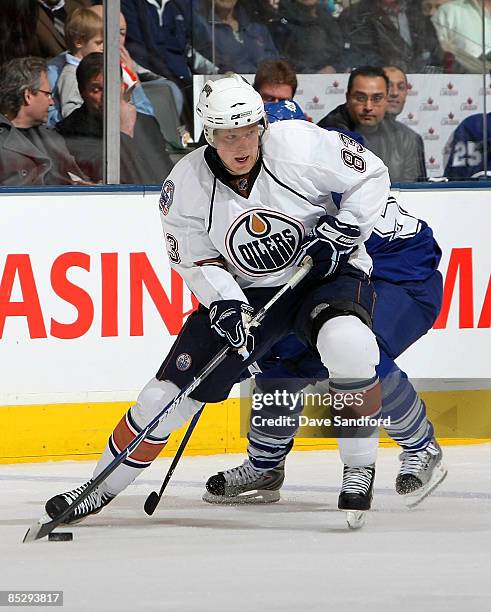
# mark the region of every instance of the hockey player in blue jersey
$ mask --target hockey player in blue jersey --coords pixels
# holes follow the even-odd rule
[[[405,373],[399,369],[394,360],[431,328],[440,310],[442,293],[442,278],[437,269],[441,254],[430,227],[423,221],[410,215],[400,207],[394,198],[390,197],[380,219],[365,246],[373,261],[372,277],[377,293],[373,329],[379,345],[381,358],[377,371],[382,387],[382,416],[392,422],[385,430],[402,447],[401,466],[396,481],[396,492],[405,496],[408,506],[416,505],[444,479],[446,471],[442,464],[442,452],[434,437],[433,426],[427,418],[424,402],[420,399]],[[293,439],[298,427],[298,418],[283,430],[265,425],[269,417],[275,417],[283,410],[285,414],[298,417],[303,407],[299,405],[292,410],[292,406],[262,408],[259,423],[250,425],[248,458],[243,465],[219,473],[208,480],[204,500],[213,503],[256,503],[277,501],[280,497],[279,490],[283,482],[285,457],[293,446]],[[276,344],[258,363],[262,373],[256,375],[256,393],[270,393],[279,386],[295,394],[305,386],[305,381],[326,380],[329,373],[313,350],[292,335]],[[281,103],[265,104],[270,122],[288,118],[292,109],[284,109]]]
[[[455,130],[446,151],[446,157],[448,156],[444,175],[449,178],[464,180],[471,178],[477,178],[485,175],[484,164],[483,121],[483,113],[468,116],[460,123]],[[488,176],[491,176],[491,113],[487,113],[487,156]]]

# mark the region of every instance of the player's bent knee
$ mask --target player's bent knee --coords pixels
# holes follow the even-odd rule
[[[367,379],[375,376],[375,368],[379,360],[379,351],[375,337],[369,328],[357,317],[353,315],[332,317],[322,325],[317,335],[317,348],[321,356],[322,361],[330,373],[332,379],[345,378]]]
[[[180,391],[179,387],[170,381],[152,378],[142,390],[139,395],[136,403],[131,410],[131,415],[136,424],[142,428],[148,424],[161,410],[175,398]],[[177,406],[170,410],[152,434],[160,437],[167,435],[178,428],[199,410],[202,405],[202,403],[188,397]]]

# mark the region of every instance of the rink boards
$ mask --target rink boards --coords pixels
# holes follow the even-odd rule
[[[93,457],[100,452],[117,419],[135,399],[139,388],[155,373],[194,302],[179,276],[169,270],[158,212],[157,190],[103,189],[99,191],[65,190],[46,192],[6,190],[1,196],[0,296],[0,462]],[[453,189],[405,190],[396,194],[402,206],[431,225],[444,253],[440,269],[445,279],[444,307],[434,329],[398,360],[422,390],[439,435],[451,441],[491,439],[490,340],[491,310],[490,262],[491,192],[485,189]],[[188,447],[195,454],[242,451],[246,441],[240,437],[238,399],[232,398],[220,405],[208,406]],[[331,447],[332,440],[299,438],[298,445],[305,448]],[[165,452],[172,454],[178,437],[174,435]]]

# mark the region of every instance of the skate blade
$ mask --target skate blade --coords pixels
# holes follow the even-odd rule
[[[446,478],[448,471],[443,464],[438,464],[434,470],[431,479],[423,486],[417,490],[404,496],[406,506],[409,508],[413,508],[418,505],[435,490],[438,485]]]
[[[365,511],[353,510],[346,510],[346,518],[349,529],[355,530],[360,529],[365,523]]]
[[[257,504],[273,503],[280,500],[280,492],[273,490],[256,490],[254,491],[249,491],[240,495],[234,496],[220,496],[214,495],[208,492],[205,492],[202,497],[203,501],[213,504],[226,505]]]

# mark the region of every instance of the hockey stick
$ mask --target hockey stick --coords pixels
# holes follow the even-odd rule
[[[153,491],[149,494],[144,504],[144,509],[147,514],[151,516],[154,512],[160,501],[177,465],[196,426],[199,419],[203,411],[204,406],[194,416],[181,442],[168,471],[164,479],[159,492]],[[273,304],[285,294],[290,289],[296,286],[306,275],[310,270],[312,266],[312,258],[306,257],[303,261],[300,268],[287,284],[282,287],[265,306],[261,308],[248,325],[248,329],[259,325]]]
[[[204,405],[193,417],[173,459],[170,467],[164,479],[159,492],[153,491],[149,494],[144,504],[144,510],[150,517],[154,512],[161,499],[164,492],[183,453],[202,413],[204,408]]]
[[[209,361],[187,386],[178,393],[175,398],[164,407],[149,423],[106,467],[99,475],[94,478],[83,492],[67,506],[64,511],[52,519],[46,513],[29,528],[24,537],[22,542],[30,542],[45,537],[67,518],[77,506],[81,504],[123,461],[129,457],[150,433],[158,426],[162,419],[169,411],[178,407],[201,383],[204,379],[220,365],[227,355],[229,347],[225,346]],[[259,324],[266,314],[266,307],[269,309],[285,292],[300,282],[312,268],[312,258],[306,257],[303,261],[300,268],[292,277],[255,316],[251,322],[250,327]]]

